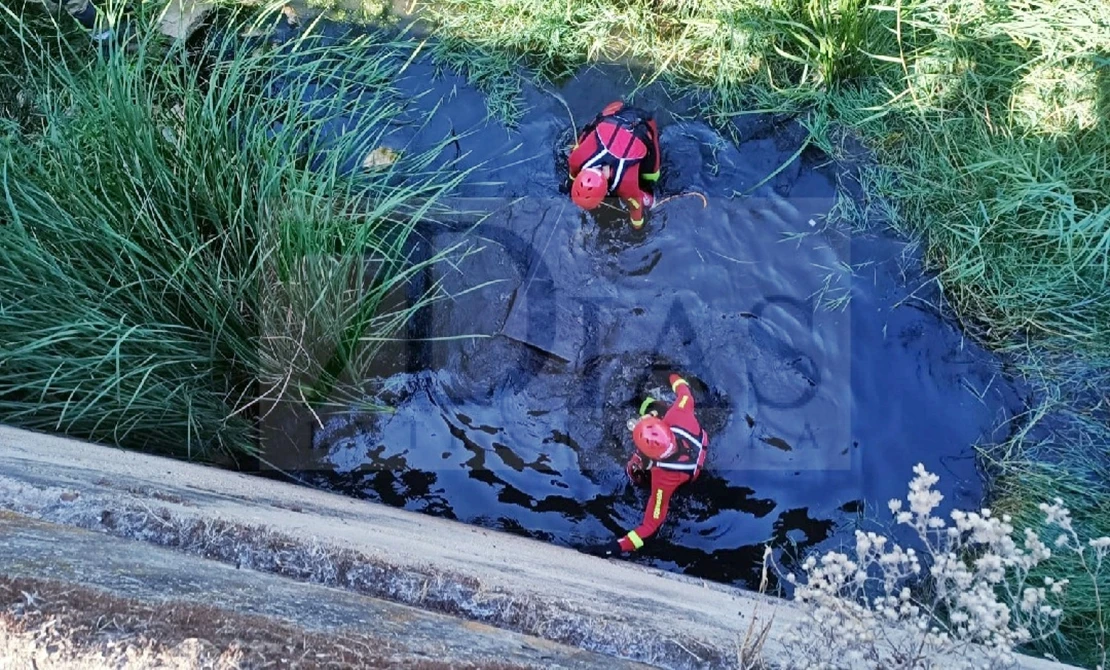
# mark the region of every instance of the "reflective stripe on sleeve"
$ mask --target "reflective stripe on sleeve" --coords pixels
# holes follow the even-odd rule
[[[640,549],[644,544],[643,540],[640,537],[635,531],[630,531],[626,536],[632,544],[635,549]]]

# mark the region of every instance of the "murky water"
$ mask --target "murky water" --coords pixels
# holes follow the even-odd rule
[[[456,135],[452,156],[478,168],[463,188],[460,204],[490,214],[474,232],[450,226],[428,227],[425,253],[464,241],[479,244],[482,252],[425,278],[460,296],[425,310],[411,325],[410,336],[446,339],[398,346],[384,357],[374,399],[397,407],[392,415],[334,415],[315,433],[311,460],[298,469],[305,482],[347,494],[562,544],[604,541],[638,525],[647,494],[630,486],[622,468],[633,447],[625,425],[648,390],[666,390],[667,373],[678,370],[692,382],[702,423],[712,435],[707,470],[700,480],[679,490],[664,528],[632,560],[717,580],[752,584],[766,541],[792,552],[845,539],[860,513],[885,515],[887,499],[904,496],[913,465],[919,461],[940,475],[946,505],[977,506],[980,490],[971,446],[996,439],[1020,400],[996,362],[929,307],[937,292],[919,270],[913,248],[880,232],[850,232],[827,219],[840,181],[850,186],[852,170],[809,148],[766,184],[744,195],[796,153],[806,134],[796,122],[759,115],[743,120],[738,146],[693,117],[685,101],[670,100],[658,86],[639,91],[637,103],[659,113],[664,159],[661,197],[695,190],[706,197],[676,197],[651,212],[645,232],[633,232],[622,212],[582,213],[561,190],[560,148],[569,138],[569,116],[561,101],[542,89],[526,90],[528,111],[516,130],[487,119],[484,97],[457,77],[435,79],[432,63],[417,61],[402,85],[425,95],[422,113],[441,107],[419,124],[399,120],[391,147],[411,151]],[[590,70],[558,89],[580,126],[607,102],[634,89],[620,68]]]

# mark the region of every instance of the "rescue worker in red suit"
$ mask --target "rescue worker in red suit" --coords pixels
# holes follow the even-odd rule
[[[569,175],[573,181],[571,195],[573,202],[583,209],[594,210],[606,197],[617,196],[627,206],[633,228],[640,229],[644,223],[644,211],[651,208],[654,201],[653,186],[659,180],[661,160],[656,122],[645,111],[616,100],[606,106],[582,131],[568,158]]]
[[[648,413],[648,406],[654,402],[650,397],[641,407],[641,417],[633,429],[633,440],[637,449],[626,465],[626,472],[634,484],[641,485],[650,482],[650,493],[642,523],[624,536],[605,544],[586,548],[587,553],[602,556],[611,556],[640,549],[646,540],[655,533],[664,522],[672,495],[682,485],[696,480],[701,473],[708,450],[708,437],[701,427],[695,415],[695,403],[687,382],[675,373],[669,379],[677,399],[660,419],[657,411]]]

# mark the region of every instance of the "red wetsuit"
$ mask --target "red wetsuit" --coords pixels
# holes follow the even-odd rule
[[[643,224],[644,203],[652,198],[650,184],[659,179],[660,155],[656,122],[641,110],[617,101],[610,104],[584,128],[568,158],[569,176],[573,180],[584,167],[609,167],[609,195],[618,197],[627,205],[633,226],[639,229]]]
[[[672,388],[677,394],[676,400],[662,418],[675,435],[679,447],[676,453],[663,461],[650,462],[646,466],[650,472],[650,494],[643,519],[640,525],[619,540],[620,549],[625,552],[638,550],[647,538],[654,534],[665,520],[670,499],[675,490],[683,484],[694,481],[700,474],[708,451],[708,437],[701,428],[695,416],[694,408],[695,404],[687,382],[676,375],[671,375]],[[639,452],[629,462],[638,460]]]

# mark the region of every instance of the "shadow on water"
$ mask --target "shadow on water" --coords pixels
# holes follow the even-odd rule
[[[664,157],[661,197],[694,190],[706,196],[674,198],[651,212],[644,232],[632,231],[622,212],[583,213],[566,198],[560,159],[571,133],[568,112],[550,91],[526,87],[526,114],[512,131],[487,118],[483,96],[456,76],[436,77],[432,62],[416,59],[399,85],[426,100],[420,124],[397,123],[395,149],[432,146],[455,134],[450,158],[476,170],[460,189],[459,206],[489,214],[479,226],[429,224],[421,239],[427,254],[467,239],[483,251],[419,279],[412,295],[437,281],[456,297],[425,309],[409,326],[410,342],[384,350],[379,376],[366,382],[372,398],[396,408],[388,414],[345,413],[326,417],[300,455],[282,462],[306,483],[400,507],[567,545],[606,540],[639,524],[646,493],[629,485],[623,467],[632,449],[626,425],[647,393],[668,394],[667,375],[676,370],[691,380],[701,422],[712,435],[706,474],[678,491],[665,526],[632,560],[711,579],[756,586],[765,542],[784,550],[785,561],[812,547],[829,547],[849,537],[861,514],[885,517],[887,499],[903,496],[917,461],[940,475],[945,506],[977,507],[981,494],[972,445],[1002,439],[1021,398],[993,360],[931,306],[940,300],[909,245],[878,230],[851,232],[828,216],[839,193],[851,195],[852,165],[838,164],[812,147],[802,152],[774,177],[744,196],[797,152],[807,132],[795,121],[752,116],[739,131],[739,145],[692,117],[692,101],[671,99],[659,86],[639,91],[636,103],[658,113]],[[578,124],[636,86],[625,67],[593,67],[559,87]]]

